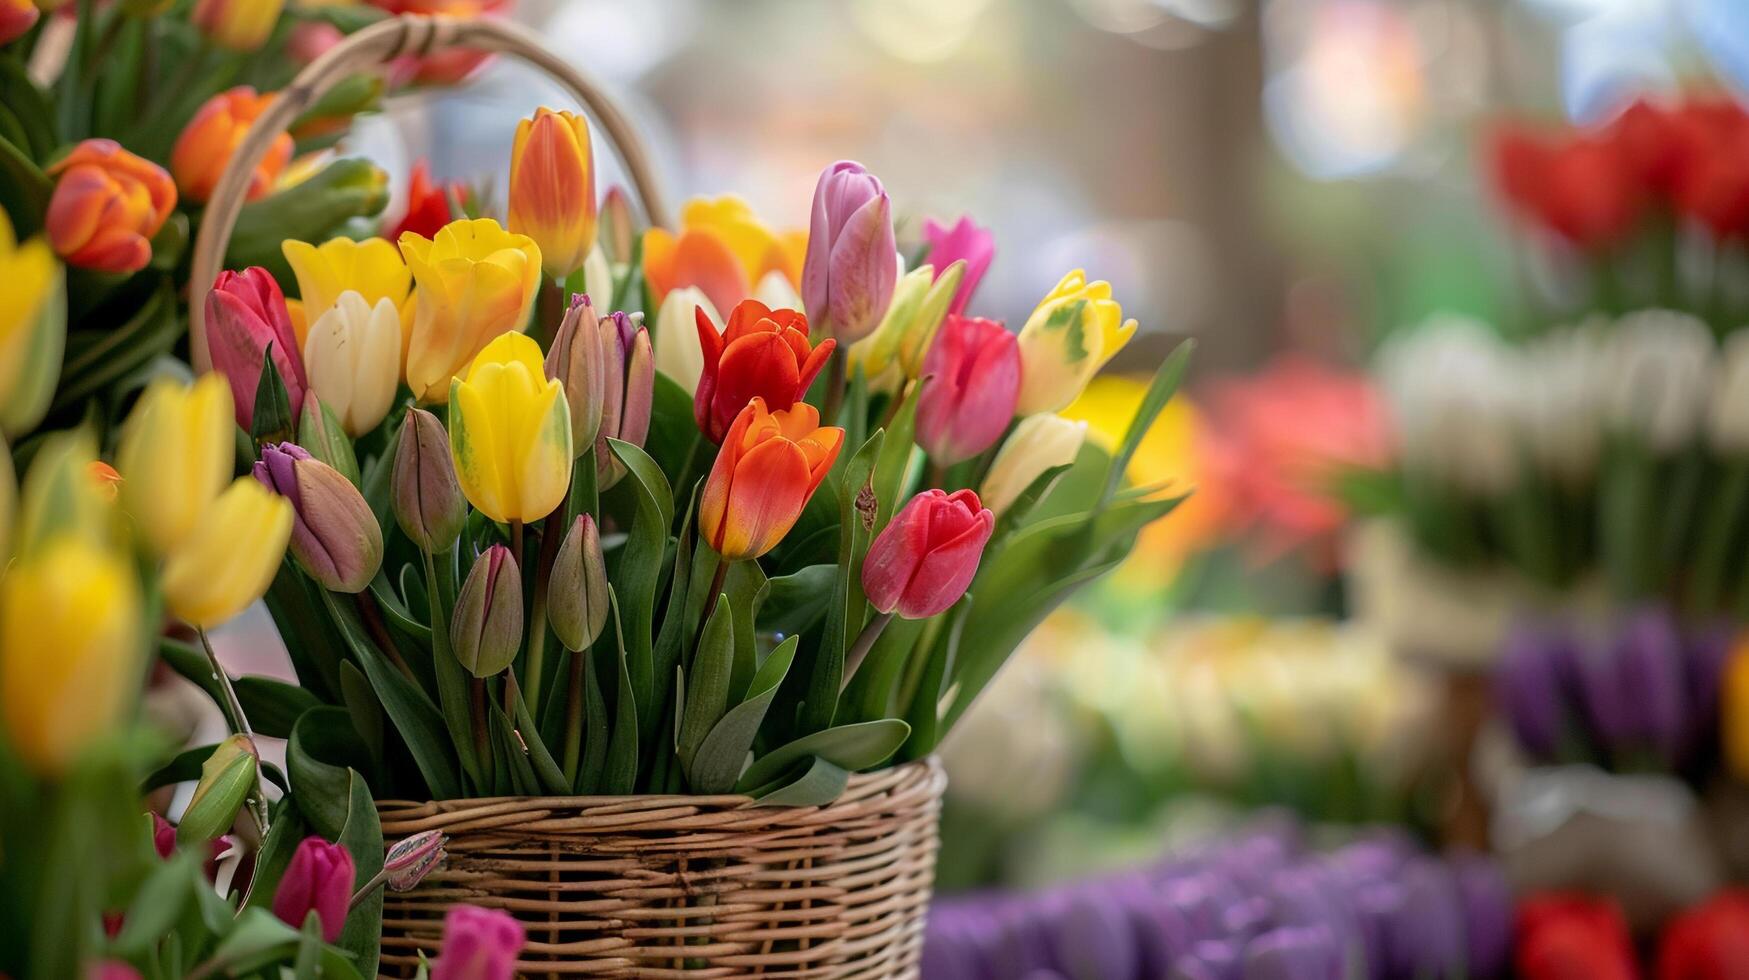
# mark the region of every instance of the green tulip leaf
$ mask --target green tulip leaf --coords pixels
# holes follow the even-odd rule
[[[728,595],[721,595],[704,628],[691,664],[689,686],[680,712],[677,752],[681,766],[689,770],[699,746],[727,709],[734,663],[734,613]]]
[[[617,694],[615,698],[612,731],[606,746],[598,792],[607,795],[627,795],[635,790],[640,752],[639,709],[634,690],[623,633],[624,623],[615,587],[610,586],[609,594],[616,641],[608,651],[617,666]]]
[[[788,672],[799,645],[799,636],[791,635],[766,657],[751,682],[745,699],[727,711],[711,729],[695,752],[686,771],[688,783],[694,793],[709,795],[725,794],[733,790],[775,695]]]
[[[759,806],[825,806],[836,800],[847,787],[850,771],[822,758],[815,757],[797,779],[755,798]]]
[[[826,610],[824,633],[814,661],[799,720],[802,733],[824,731],[832,726],[841,689],[845,654],[863,625],[868,606],[861,586],[861,563],[871,537],[876,514],[872,481],[885,434],[878,429],[860,448],[843,470],[840,499],[838,563],[830,600]]]
[[[759,758],[741,777],[737,785],[738,791],[756,794],[796,763],[809,756],[816,756],[851,772],[872,768],[891,758],[904,743],[910,733],[910,726],[901,719],[888,718],[840,726],[809,734],[788,743]]]
[[[786,635],[799,634],[808,631],[823,618],[832,595],[831,589],[837,570],[834,564],[807,565],[787,575],[770,578],[768,596],[761,607],[758,622],[760,630]]]
[[[630,641],[626,649],[625,667],[633,689],[642,742],[653,741],[660,719],[657,707],[665,698],[665,692],[658,690],[658,683],[665,687],[670,678],[656,675],[653,653],[655,595],[661,573],[673,518],[673,502],[668,484],[658,465],[640,447],[615,439],[608,439],[610,449],[627,470],[628,480],[636,489],[636,515],[613,578],[625,618],[623,636]]]

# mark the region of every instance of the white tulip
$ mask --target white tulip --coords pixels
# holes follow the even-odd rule
[[[381,298],[373,308],[358,291],[348,290],[339,295],[334,305],[311,324],[302,351],[310,388],[335,414],[347,434],[355,438],[374,429],[385,418],[394,397],[401,372],[401,319],[393,300]]]
[[[1518,475],[1518,451],[1515,441],[1515,400],[1521,364],[1501,339],[1486,325],[1467,317],[1443,313],[1387,344],[1380,354],[1380,372],[1387,401],[1398,436],[1400,456],[1406,465],[1476,494],[1492,496],[1509,488]]]
[[[1721,455],[1736,456],[1749,455],[1749,330],[1739,330],[1728,337],[1722,349],[1719,368],[1708,411],[1708,434],[1711,447]]]
[[[1050,413],[1039,413],[1023,419],[1001,446],[978,492],[983,505],[999,517],[1044,471],[1057,466],[1073,463],[1085,439],[1087,425],[1086,421],[1072,421]]]
[[[608,306],[614,301],[615,279],[614,270],[599,242],[591,250],[586,257],[582,268],[584,290],[591,298],[593,303],[598,311],[609,312]]]
[[[773,310],[786,309],[801,310],[803,305],[802,300],[796,289],[782,272],[774,269],[766,272],[755,286],[752,297]]]
[[[695,392],[703,371],[703,355],[697,332],[695,311],[702,308],[719,329],[722,322],[710,301],[701,290],[694,287],[681,287],[670,291],[663,301],[658,312],[654,345],[654,362],[656,369],[670,377],[690,394]]]
[[[1647,310],[1619,318],[1610,340],[1604,395],[1605,417],[1614,429],[1639,435],[1655,453],[1668,454],[1683,449],[1694,440],[1707,410],[1714,378],[1716,346],[1707,325],[1690,315],[1662,310]]]
[[[1529,344],[1525,350],[1519,401],[1526,444],[1533,460],[1541,471],[1568,487],[1581,486],[1593,475],[1602,445],[1601,405],[1606,377],[1608,321],[1597,318],[1573,328],[1555,330]]]

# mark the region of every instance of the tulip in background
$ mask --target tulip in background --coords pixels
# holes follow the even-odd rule
[[[1124,320],[1121,305],[1111,298],[1111,286],[1103,281],[1088,282],[1082,269],[1069,272],[1033,311],[1017,337],[1022,361],[1022,382],[1017,411],[1022,415],[1061,411],[1074,401],[1092,378],[1131,338],[1138,328],[1135,319]]]
[[[264,45],[279,19],[285,0],[197,0],[191,18],[194,24],[216,45],[234,51],[244,53],[255,51]]]
[[[40,236],[18,243],[9,218],[0,210],[0,279],[8,284],[0,304],[0,435],[14,437],[35,428],[48,408],[61,367],[65,335],[65,299],[63,271],[46,241]]]
[[[273,103],[274,93],[258,94],[252,87],[240,86],[216,95],[199,109],[178,138],[170,158],[170,167],[182,199],[203,204],[211,197],[230,158],[242,143],[251,125]],[[280,133],[251,175],[246,197],[251,200],[266,196],[289,163],[294,149],[293,139],[289,133]]]
[[[38,8],[31,0],[0,0],[0,44],[6,44],[26,34],[36,23],[40,15]]]
[[[949,228],[932,219],[926,219],[923,224],[923,236],[929,247],[923,261],[938,271],[937,279],[943,278],[953,263],[965,262],[963,277],[951,287],[952,299],[947,312],[957,316],[962,314],[994,258],[996,241],[989,229],[977,225],[969,216],[963,215]]]
[[[230,388],[221,374],[209,374],[187,386],[165,378],[150,384],[123,425],[115,466],[123,476],[119,501],[152,552],[163,557],[191,535],[229,479],[234,446]]]
[[[661,228],[650,228],[644,235],[642,265],[654,302],[659,310],[672,290],[687,287],[697,288],[708,300],[715,312],[729,310],[751,295],[753,287],[775,271],[793,287],[800,282],[805,235],[801,232],[776,233],[760,222],[744,200],[728,195],[714,199],[695,198],[684,204],[681,215],[681,229],[678,235]]]
[[[890,201],[881,182],[858,163],[840,160],[822,172],[814,192],[806,257],[800,289],[808,315],[819,335],[837,340],[841,344],[852,344],[873,332],[889,304],[899,272]]]
[[[422,158],[414,163],[409,175],[406,209],[398,220],[385,226],[383,237],[392,242],[399,241],[403,234],[410,232],[426,238],[434,238],[443,227],[462,215],[470,196],[465,185],[458,183],[440,183],[431,178],[429,162]]]
[[[980,454],[1000,440],[1014,414],[1022,381],[1022,365],[1015,337],[996,321],[949,315],[925,358],[921,374],[926,378],[918,399],[916,426],[917,441],[936,465],[951,465]]]
[[[538,244],[544,270],[550,278],[562,281],[581,268],[595,243],[598,201],[595,190],[594,163],[588,127],[584,118],[572,112],[541,109],[518,125],[511,155],[508,229],[526,235]]]
[[[285,870],[273,897],[272,910],[281,921],[300,929],[306,918],[313,914],[319,919],[322,938],[331,943],[337,940],[344,925],[356,878],[355,862],[349,852],[341,846],[311,835],[300,843]]]
[[[661,304],[656,322],[654,348],[654,363],[657,370],[673,380],[689,394],[695,394],[704,370],[704,354],[697,324],[701,315],[708,320],[714,333],[721,318],[708,297],[699,289],[688,286],[671,290]]]
[[[1086,438],[1087,424],[1047,413],[1024,418],[1002,444],[980,486],[980,495],[986,506],[1000,517],[1037,479],[1048,471],[1074,463]]]
[[[526,236],[507,232],[493,219],[452,221],[429,240],[411,231],[400,238],[400,247],[419,291],[406,359],[405,381],[421,402],[445,402],[451,393],[451,379],[463,371],[495,337],[522,329],[529,317],[541,275],[541,253],[538,245]]]
[[[1665,926],[1658,946],[1654,975],[1657,980],[1723,980],[1749,975],[1749,891],[1736,888],[1719,892],[1702,904],[1682,912]]]
[[[50,244],[70,265],[110,273],[132,273],[145,268],[152,256],[152,241],[167,220],[177,201],[175,182],[163,168],[132,153],[110,139],[91,139],[80,143],[45,172],[56,180],[45,219]]]
[[[246,431],[253,429],[264,362],[270,357],[289,400],[289,412],[293,419],[301,409],[308,385],[298,342],[279,285],[266,269],[253,267],[240,273],[221,272],[206,300],[208,345],[214,368],[229,380],[237,425]]]
[[[527,522],[542,519],[562,502],[571,477],[572,448],[569,409],[561,382],[547,378],[538,343],[521,333],[507,333],[490,342],[474,361],[465,378],[455,378],[450,389],[448,429],[451,448],[461,489],[475,508],[497,522]]]
[[[794,310],[772,310],[755,300],[745,300],[733,309],[721,335],[701,309],[697,313],[696,328],[703,359],[702,373],[694,397],[694,415],[700,431],[713,442],[721,442],[743,407],[758,397],[772,411],[787,410],[802,398],[835,349],[835,343],[830,337],[810,347],[807,317]]]
[[[515,974],[515,961],[525,942],[525,931],[522,925],[505,912],[458,903],[445,915],[443,947],[431,967],[431,980],[512,980]]]
[[[762,399],[754,397],[738,415],[724,436],[722,447],[706,481],[699,506],[699,530],[705,541],[726,561],[752,560],[768,552],[787,534],[837,458],[843,442],[843,429],[819,425],[819,411],[804,402],[785,410],[769,412]]]
[[[1633,980],[1639,976],[1631,939],[1621,909],[1609,900],[1574,894],[1542,894],[1525,899],[1517,909],[1516,945],[1513,957],[1517,976],[1529,980],[1563,980],[1582,976],[1594,980]]]
[[[356,439],[375,429],[387,415],[399,381],[402,332],[400,314],[393,301],[385,296],[372,305],[359,293],[349,289],[341,293],[336,304],[311,323],[303,347],[303,362],[310,392],[320,397],[339,419],[347,435]]]

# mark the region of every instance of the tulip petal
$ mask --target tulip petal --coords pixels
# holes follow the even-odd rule
[[[799,446],[786,440],[773,439],[761,443],[742,456],[736,464],[733,480],[728,489],[727,512],[733,519],[725,522],[716,545],[720,554],[731,560],[762,555],[778,543],[794,524],[808,498],[810,477],[807,459]]]

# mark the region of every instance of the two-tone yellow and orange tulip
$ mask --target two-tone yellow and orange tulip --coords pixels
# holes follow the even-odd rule
[[[191,18],[195,26],[214,44],[232,51],[248,53],[260,49],[271,34],[283,10],[284,0],[197,0]]]
[[[506,231],[495,220],[482,218],[453,221],[430,240],[410,231],[401,236],[400,247],[417,287],[417,303],[406,356],[405,380],[417,399],[424,402],[442,402],[449,397],[451,379],[463,371],[496,336],[521,330],[528,319],[541,278],[541,248],[531,237]]]
[[[133,273],[145,267],[152,257],[151,241],[168,218],[177,201],[175,182],[163,168],[130,152],[111,139],[87,139],[45,172],[57,179],[44,221],[51,246],[71,265],[111,273]]]
[[[295,276],[300,299],[286,301],[300,346],[307,340],[309,326],[334,307],[343,292],[356,291],[373,309],[382,299],[389,299],[399,311],[402,332],[401,351],[404,360],[415,308],[412,274],[396,245],[381,237],[358,239],[337,237],[318,245],[292,239],[285,240],[280,248]]]
[[[806,231],[775,232],[757,219],[748,203],[732,194],[713,199],[695,198],[682,207],[680,234],[656,227],[645,232],[642,264],[656,304],[660,305],[670,290],[688,285],[705,293],[716,310],[727,311],[753,294],[753,290],[769,272],[779,272],[792,288],[799,286],[806,245]]]
[[[801,401],[785,411],[769,412],[762,398],[755,398],[741,411],[726,434],[705,485],[699,508],[699,529],[705,540],[727,561],[756,558],[768,552],[784,538],[830,470],[843,444],[843,429],[820,426],[818,410]]]
[[[573,459],[569,409],[561,381],[547,378],[541,350],[533,339],[521,333],[506,333],[491,341],[472,363],[465,377],[452,381],[447,426],[458,482],[472,506],[493,520],[503,522],[541,520],[557,508],[568,491]]]
[[[0,281],[7,284],[0,292],[0,435],[14,436],[34,428],[47,411],[59,373],[66,334],[63,271],[45,239],[39,237],[18,244],[6,214],[0,211]]]
[[[187,201],[204,202],[210,198],[232,156],[242,143],[252,124],[273,103],[274,93],[259,94],[250,86],[238,86],[213,96],[196,112],[179,136],[172,150],[170,168],[181,196]],[[246,196],[250,201],[263,196],[273,189],[290,160],[294,149],[293,137],[283,132],[276,136],[267,153],[251,174]]]
[[[1018,416],[1065,410],[1080,394],[1092,378],[1133,336],[1138,326],[1134,319],[1124,320],[1121,305],[1113,299],[1110,283],[1103,281],[1088,282],[1084,270],[1077,269],[1067,273],[1031,314],[1017,337],[1023,365]]]
[[[598,209],[591,141],[587,121],[576,113],[540,108],[532,118],[521,121],[514,138],[509,181],[508,226],[511,231],[529,236],[539,245],[544,269],[548,276],[561,281],[583,266],[596,241]]]

